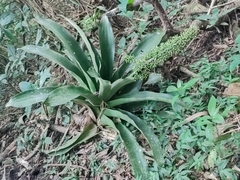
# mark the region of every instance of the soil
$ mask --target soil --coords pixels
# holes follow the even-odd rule
[[[99,136],[91,141],[84,144],[76,148],[70,153],[70,157],[64,157],[71,159],[71,154],[75,159],[76,164],[66,164],[64,160],[62,164],[54,156],[50,157],[40,150],[44,149],[38,144],[42,141],[40,137],[44,132],[48,126],[47,131],[47,135],[53,139],[53,144],[48,147],[43,147],[46,149],[50,149],[59,145],[65,134],[53,130],[51,124],[62,124],[65,119],[56,117],[57,112],[53,113],[51,117],[41,117],[38,113],[33,113],[28,117],[26,117],[24,110],[9,107],[5,109],[5,105],[11,97],[19,91],[18,84],[21,80],[8,80],[8,84],[0,84],[0,136],[1,140],[0,149],[0,179],[13,180],[46,180],[50,179],[59,180],[65,177],[64,172],[69,168],[73,170],[78,168],[78,179],[102,179],[96,175],[92,168],[94,162],[102,162],[104,167],[102,174],[105,174],[107,179],[112,176],[120,180],[127,179],[125,180],[133,179],[130,165],[127,156],[126,151],[122,147],[119,151],[113,151],[114,145],[110,143],[115,141],[107,136]],[[186,50],[187,54],[175,57],[166,62],[163,67],[159,67],[165,78],[169,78],[174,81],[178,79],[186,80],[190,77],[181,71],[179,67],[184,67],[190,70],[189,66],[203,56],[207,56],[212,61],[217,61],[224,54],[225,49],[232,46],[235,38],[231,36],[230,29],[219,29],[203,30],[191,43]],[[64,23],[57,14],[60,13],[76,21],[87,14],[91,14],[96,6],[102,6],[109,10],[116,6],[117,1],[105,1],[100,2],[96,1],[92,1],[88,3],[84,1],[82,6],[78,6],[71,3],[66,4],[65,1],[54,1],[51,3],[43,1],[32,1],[36,4],[31,5],[31,1],[19,1],[21,3],[26,3],[36,12],[57,21],[62,24]],[[125,19],[121,19],[122,23],[113,18],[111,21],[116,31],[115,34],[120,34],[127,31],[124,27],[128,24]],[[106,159],[114,163],[118,168],[110,173],[111,166],[107,165]],[[71,110],[62,108],[60,111],[66,113],[74,114]],[[26,143],[26,137],[22,137],[24,133],[32,137]],[[100,148],[95,145],[101,141],[105,146]],[[20,148],[23,142],[27,144],[26,148]],[[52,70],[56,75],[60,71],[59,69]],[[158,20],[150,26],[158,26]],[[77,107],[78,112],[82,107]],[[64,130],[68,129],[64,125]],[[110,135],[115,135],[111,131]],[[95,159],[91,159],[94,154]]]

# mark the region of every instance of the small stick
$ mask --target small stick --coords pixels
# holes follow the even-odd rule
[[[0,163],[2,163],[2,162],[8,155],[12,150],[13,148],[14,150],[15,146],[17,140],[16,139],[1,153],[0,154]]]
[[[208,112],[206,111],[201,111],[203,112],[199,112],[192,115],[188,117],[184,120],[183,124],[186,124],[201,116],[208,115]]]
[[[229,2],[228,2],[218,5],[212,7],[212,9],[213,9],[224,6],[228,5],[235,2],[237,0],[233,0]]]
[[[181,71],[186,74],[190,76],[195,78],[199,78],[201,76],[191,71],[184,67],[180,66],[180,71]]]
[[[215,5],[216,0],[212,0],[207,14],[208,16],[210,14],[212,9],[213,9],[214,3]]]
[[[67,167],[65,166],[72,168],[79,168],[80,169],[81,168],[87,171],[89,171],[89,169],[85,167],[77,165],[62,164],[61,164],[47,164],[44,166],[49,167],[55,167],[53,166],[60,167],[64,166]]]

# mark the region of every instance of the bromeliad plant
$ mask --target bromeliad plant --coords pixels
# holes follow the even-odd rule
[[[146,91],[141,91],[142,81],[136,79],[132,76],[131,71],[133,66],[129,63],[124,62],[119,68],[114,69],[115,47],[114,38],[111,25],[108,20],[107,16],[103,15],[99,28],[99,35],[100,51],[96,50],[80,28],[74,22],[69,19],[65,18],[79,33],[88,50],[88,55],[80,48],[79,44],[67,30],[52,20],[36,17],[36,21],[57,36],[61,41],[64,48],[63,54],[54,51],[45,46],[28,45],[23,47],[22,50],[42,56],[58,64],[68,71],[77,81],[76,85],[67,85],[56,87],[45,87],[26,91],[18,94],[10,99],[6,106],[22,107],[26,107],[36,103],[42,103],[46,106],[56,106],[64,104],[70,101],[87,107],[92,114],[93,121],[86,126],[80,135],[74,137],[64,145],[47,153],[57,155],[64,154],[80,143],[89,139],[96,135],[99,126],[105,127],[109,127],[118,132],[125,144],[135,176],[147,179],[147,164],[141,148],[133,134],[127,129],[126,124],[130,124],[137,128],[147,139],[152,150],[155,161],[160,165],[163,163],[163,153],[158,139],[149,126],[146,125],[144,121],[129,111],[129,108],[140,104],[138,103],[151,100],[171,103],[171,95]],[[131,54],[136,56],[140,53],[146,52],[146,48],[153,47],[157,45],[160,41],[162,36],[161,34],[155,33],[146,40],[141,43]]]

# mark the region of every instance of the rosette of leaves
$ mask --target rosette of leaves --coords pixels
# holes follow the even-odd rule
[[[82,50],[78,43],[68,31],[54,21],[40,17],[36,17],[36,21],[52,32],[56,37],[60,39],[64,48],[64,52],[57,52],[44,46],[30,45],[25,46],[21,49],[29,53],[33,53],[44,57],[58,64],[67,70],[76,80],[76,85],[67,85],[51,87],[45,87],[37,89],[25,91],[16,95],[10,99],[6,106],[22,107],[26,107],[36,103],[41,103],[47,106],[56,106],[64,104],[70,101],[87,107],[95,118],[95,121],[86,125],[81,134],[74,137],[65,144],[48,152],[49,154],[60,155],[66,153],[74,147],[98,134],[99,126],[107,128],[111,128],[118,132],[124,143],[130,159],[135,176],[147,179],[147,164],[141,147],[132,133],[125,124],[131,124],[145,136],[152,150],[155,161],[160,165],[163,163],[163,153],[161,149],[161,145],[157,137],[149,126],[141,119],[132,113],[129,109],[140,104],[139,103],[151,100],[167,103],[171,103],[172,96],[162,93],[158,93],[147,91],[141,91],[142,81],[132,77],[131,72],[131,63],[124,63],[118,68],[114,68],[115,50],[115,42],[112,28],[108,20],[107,16],[103,15],[99,27],[99,39],[100,49],[99,51],[93,46],[84,33],[74,22],[69,19],[65,18],[79,33],[87,48],[87,53]],[[136,56],[139,53],[145,52],[146,48],[153,47],[159,43],[162,35],[155,33],[146,40],[139,44],[139,45],[132,54]]]

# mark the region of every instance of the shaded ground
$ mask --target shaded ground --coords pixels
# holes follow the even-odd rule
[[[100,173],[108,179],[113,176],[116,179],[133,179],[129,162],[125,151],[119,139],[115,140],[116,135],[112,132],[104,132],[91,142],[87,143],[76,148],[66,157],[57,158],[48,156],[40,151],[56,147],[63,143],[64,137],[68,137],[67,132],[71,132],[71,130],[76,130],[74,122],[69,123],[71,124],[69,130],[65,125],[61,134],[58,130],[54,129],[53,124],[58,125],[63,124],[67,120],[66,116],[57,116],[58,113],[72,115],[79,113],[82,107],[75,107],[74,111],[67,108],[59,109],[48,119],[36,113],[27,118],[24,114],[23,110],[11,108],[5,108],[4,106],[11,96],[13,96],[18,90],[18,84],[15,80],[6,85],[0,84],[1,95],[0,96],[1,105],[0,110],[0,136],[1,140],[0,149],[3,153],[7,146],[11,149],[6,154],[0,153],[0,162],[4,160],[0,169],[0,179],[12,180],[19,179],[43,180],[52,179],[56,180],[71,176],[71,172],[77,172],[78,176],[71,179],[77,178],[82,179],[101,179],[98,175]],[[164,77],[175,80],[180,79],[184,80],[190,77],[182,72],[179,67],[181,66],[189,69],[189,65],[196,61],[203,56],[208,56],[211,61],[219,60],[225,49],[232,46],[234,37],[230,37],[229,31],[222,29],[220,34],[217,30],[202,31],[196,39],[192,41],[186,51],[186,56],[177,56],[165,63],[164,68],[159,68],[163,73]],[[94,6],[100,5],[108,9],[115,7],[115,3],[108,4],[108,1],[88,3],[84,2],[86,4],[79,6],[70,4],[62,4],[56,0],[54,4],[44,2],[32,6],[36,12],[43,13],[53,19],[63,23],[60,18],[55,15],[61,13],[71,18],[75,21],[83,17],[88,13],[92,13]],[[127,31],[118,21],[112,20],[113,25],[118,31],[123,32]],[[48,144],[42,137],[47,132],[48,137],[52,137],[53,144]],[[52,69],[57,74],[62,74],[61,70]],[[151,24],[153,27],[157,24]],[[24,145],[26,148],[20,148]],[[84,114],[81,111],[80,115]]]

